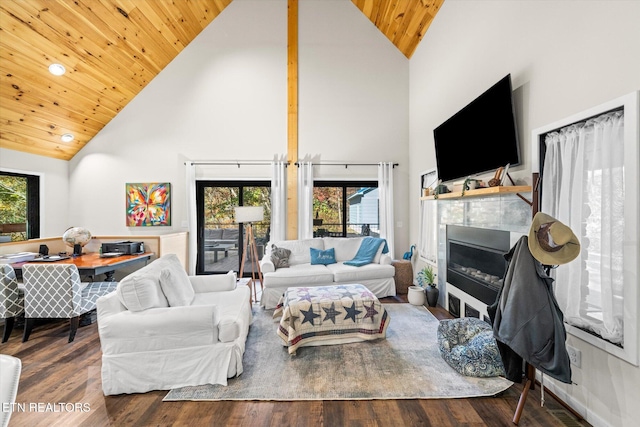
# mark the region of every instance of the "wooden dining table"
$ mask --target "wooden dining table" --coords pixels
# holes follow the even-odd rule
[[[77,267],[81,276],[90,276],[94,278],[98,275],[105,274],[106,277],[104,281],[114,281],[114,274],[116,270],[124,268],[140,262],[147,262],[154,254],[152,251],[139,254],[111,256],[103,256],[98,253],[88,253],[63,259],[59,259],[54,256],[44,259],[37,259],[29,261],[12,264],[18,278],[21,278],[22,266],[28,263],[44,263],[75,264]]]

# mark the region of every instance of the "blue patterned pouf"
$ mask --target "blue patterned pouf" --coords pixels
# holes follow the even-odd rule
[[[476,377],[484,377],[505,376],[504,368],[491,325],[482,320],[471,317],[454,319],[440,320],[437,333],[439,348],[443,359],[460,374]]]

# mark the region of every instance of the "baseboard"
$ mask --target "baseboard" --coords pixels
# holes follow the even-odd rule
[[[593,427],[613,427],[610,423],[603,419],[598,415],[589,410],[583,403],[578,401],[564,390],[556,385],[556,384],[549,376],[545,376],[544,383],[545,391],[548,391],[554,394],[557,400],[561,401],[561,403],[567,406],[576,413],[578,414]],[[536,379],[539,386],[540,382],[540,372],[536,370]]]

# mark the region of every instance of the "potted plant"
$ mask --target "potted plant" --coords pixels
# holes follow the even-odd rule
[[[432,265],[427,265],[421,270],[420,270],[417,276],[417,280],[420,287],[425,289],[427,302],[430,307],[436,307],[439,295],[439,291],[437,287],[436,276]]]

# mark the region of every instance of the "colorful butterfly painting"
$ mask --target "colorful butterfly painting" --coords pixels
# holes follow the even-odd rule
[[[171,212],[170,208],[171,194],[171,183],[126,183],[126,226],[167,226],[171,225]]]

